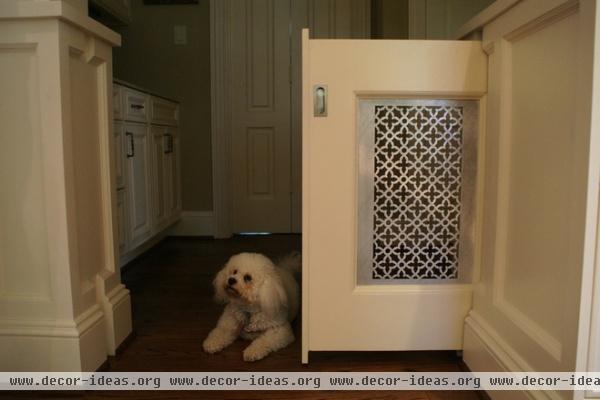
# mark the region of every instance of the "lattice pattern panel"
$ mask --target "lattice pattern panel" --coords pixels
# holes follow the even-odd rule
[[[461,183],[463,106],[415,106],[392,105],[375,107],[374,193],[373,266],[372,279],[453,279],[458,277],[459,231],[461,200]]]

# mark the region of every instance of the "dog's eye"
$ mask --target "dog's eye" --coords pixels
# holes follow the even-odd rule
[[[246,282],[250,282],[252,279],[251,275],[246,274],[245,276],[244,274],[244,281]]]
[[[238,270],[237,272],[237,269],[234,269],[233,272],[234,275],[237,274]]]

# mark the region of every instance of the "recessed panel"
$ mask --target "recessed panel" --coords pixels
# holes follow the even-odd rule
[[[148,216],[149,215],[148,208],[150,206],[148,203],[148,179],[147,170],[148,158],[147,140],[144,131],[145,127],[137,127],[137,132],[133,133],[133,140],[135,151],[135,156],[131,157],[131,164],[132,175],[135,175],[135,179],[130,179],[129,185],[133,185],[131,193],[133,197],[134,213],[132,230],[141,235],[145,234],[149,225]]]
[[[0,108],[0,121],[2,121],[2,134],[0,134],[0,185],[2,192],[0,196],[0,297],[22,296],[47,299],[50,295],[46,214],[47,207],[44,189],[44,160],[39,116],[40,110],[38,101],[39,97],[38,70],[36,48],[0,48],[0,68],[7,73],[0,74],[0,93],[10,94],[10,101],[3,102]]]
[[[273,108],[273,95],[274,87],[273,82],[274,64],[273,11],[272,0],[253,0],[246,2],[247,13],[246,20],[246,33],[247,41],[246,54],[247,76],[248,106],[248,110],[259,109],[264,109],[269,110]]]
[[[247,136],[248,152],[248,189],[250,196],[257,196],[261,197],[273,195],[273,164],[274,160],[273,149],[273,137],[274,132],[273,128],[249,128]]]
[[[72,151],[75,197],[76,220],[77,232],[77,245],[79,256],[78,262],[81,282],[84,287],[95,281],[95,275],[105,267],[104,252],[104,233],[102,184],[101,179],[100,142],[98,78],[98,67],[85,62],[76,54],[72,54],[70,58],[71,118]]]
[[[579,255],[572,251],[572,239],[577,237],[573,223],[578,205],[572,200],[585,188],[577,187],[575,156],[578,144],[575,130],[577,69],[576,43],[577,39],[577,15],[572,15],[517,39],[506,46],[506,56],[510,62],[510,72],[507,76],[511,83],[510,104],[510,130],[503,133],[510,135],[510,149],[503,149],[510,166],[508,181],[507,247],[501,286],[500,301],[509,303],[509,316],[518,318],[510,310],[516,310],[533,326],[532,333],[550,337],[546,342],[551,343],[562,336],[564,300],[561,295],[565,278],[576,265]]]

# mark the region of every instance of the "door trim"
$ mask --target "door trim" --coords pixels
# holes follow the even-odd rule
[[[231,6],[230,0],[210,0],[210,37],[211,75],[211,127],[212,161],[213,216],[214,238],[227,238],[232,236],[231,217],[231,144],[230,103],[231,94],[228,79],[229,74],[230,44],[230,31],[229,27]]]

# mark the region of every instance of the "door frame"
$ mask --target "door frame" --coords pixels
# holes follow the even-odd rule
[[[231,213],[232,206],[231,185],[231,149],[232,135],[230,119],[231,112],[230,105],[231,92],[229,83],[230,35],[230,19],[231,5],[230,0],[210,0],[210,41],[211,85],[211,125],[213,212],[213,237],[218,238],[227,238],[232,236]]]

